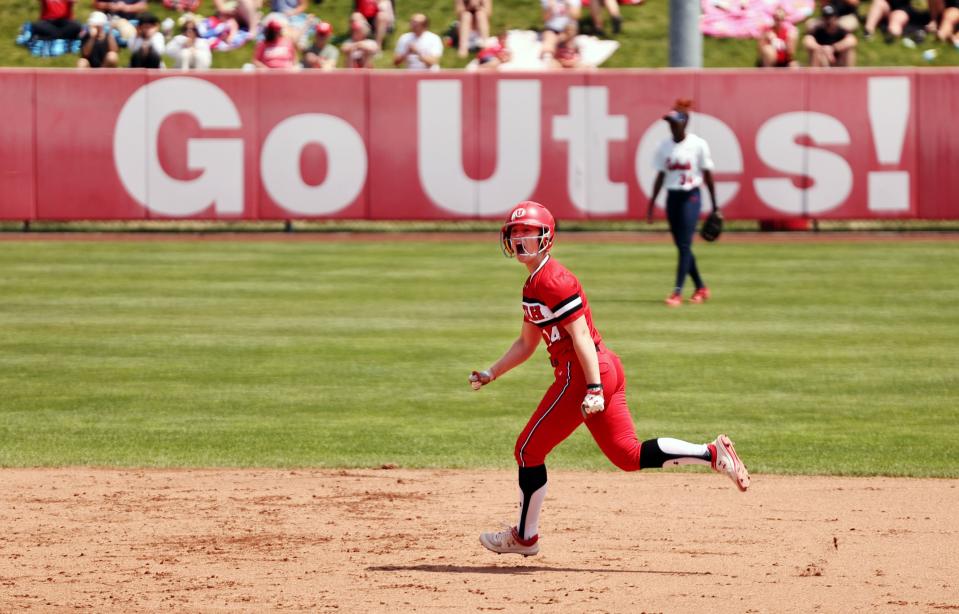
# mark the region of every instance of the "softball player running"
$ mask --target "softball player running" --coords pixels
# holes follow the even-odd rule
[[[481,533],[480,542],[492,552],[533,555],[539,552],[538,523],[547,485],[546,455],[584,422],[602,451],[619,468],[628,471],[673,465],[702,464],[729,476],[742,492],[749,487],[749,476],[727,435],[720,435],[711,443],[698,445],[671,438],[660,438],[639,442],[626,401],[624,372],[619,357],[606,347],[593,323],[587,297],[576,277],[550,255],[556,228],[551,212],[538,203],[527,201],[514,207],[501,231],[503,252],[524,264],[530,272],[522,291],[523,325],[519,336],[502,357],[485,370],[472,372],[468,380],[476,391],[530,358],[542,338],[548,350],[555,379],[515,443],[514,455],[519,466],[520,510],[517,524],[502,532]]]
[[[655,154],[654,163],[657,173],[647,212],[647,222],[651,222],[655,200],[664,184],[667,189],[667,217],[674,242],[679,252],[675,288],[665,301],[670,308],[682,305],[682,290],[687,274],[691,277],[697,288],[689,300],[693,303],[702,303],[710,298],[710,292],[701,277],[691,247],[702,204],[700,186],[705,183],[710,195],[713,212],[718,208],[712,174],[713,165],[707,141],[686,131],[692,101],[679,100],[671,111],[663,117],[669,124],[673,136],[663,141]]]

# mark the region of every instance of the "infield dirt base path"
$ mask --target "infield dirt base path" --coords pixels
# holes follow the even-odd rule
[[[515,520],[516,492],[514,471],[350,470],[113,470],[71,469],[0,469],[0,611],[154,611],[483,612],[947,612],[959,610],[959,480],[754,476],[752,490],[741,495],[725,477],[691,472],[596,473],[553,471],[541,525],[541,554],[530,558],[493,554],[480,547],[478,533]]]

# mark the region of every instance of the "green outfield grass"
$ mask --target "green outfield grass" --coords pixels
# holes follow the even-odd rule
[[[530,362],[478,394],[465,381],[471,369],[488,366],[520,330],[519,296],[525,270],[501,257],[491,233],[489,242],[54,242],[0,242],[0,466],[295,466],[510,467],[514,440],[552,375],[542,350]],[[629,398],[640,437],[674,436],[702,442],[727,429],[754,472],[959,477],[959,281],[959,243],[946,241],[698,245],[700,264],[715,294],[711,304],[669,310],[660,303],[671,284],[675,250],[663,243],[586,245],[559,241],[555,255],[580,274],[605,341],[622,356],[629,379]],[[596,469],[611,467],[582,428],[550,457],[552,467]]]

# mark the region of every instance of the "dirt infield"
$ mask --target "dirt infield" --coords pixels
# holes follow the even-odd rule
[[[542,523],[542,552],[536,557],[497,556],[482,549],[477,533],[515,518],[515,475],[513,471],[309,470],[107,470],[81,469],[0,469],[0,611],[257,611],[302,610],[325,612],[487,611],[624,612],[959,612],[959,480],[877,479],[755,476],[751,492],[742,495],[723,477],[689,472],[625,474],[553,471]]]

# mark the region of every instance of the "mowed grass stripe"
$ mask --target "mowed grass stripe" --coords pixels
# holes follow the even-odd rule
[[[493,235],[488,242],[359,242],[355,243],[209,242],[29,242],[0,244],[0,466],[305,466],[508,467],[515,438],[552,378],[544,352],[479,394],[465,384],[470,369],[488,365],[511,343],[520,328],[519,296],[525,270],[500,256]],[[758,472],[959,477],[959,377],[958,244],[948,241],[697,245],[697,256],[715,298],[707,305],[668,310],[660,302],[671,286],[676,251],[667,244],[562,242],[555,254],[582,278],[604,339],[622,356],[629,379],[628,396],[640,438],[666,435],[701,441],[728,430],[752,469]],[[611,467],[582,428],[550,457],[552,466],[591,469]]]

